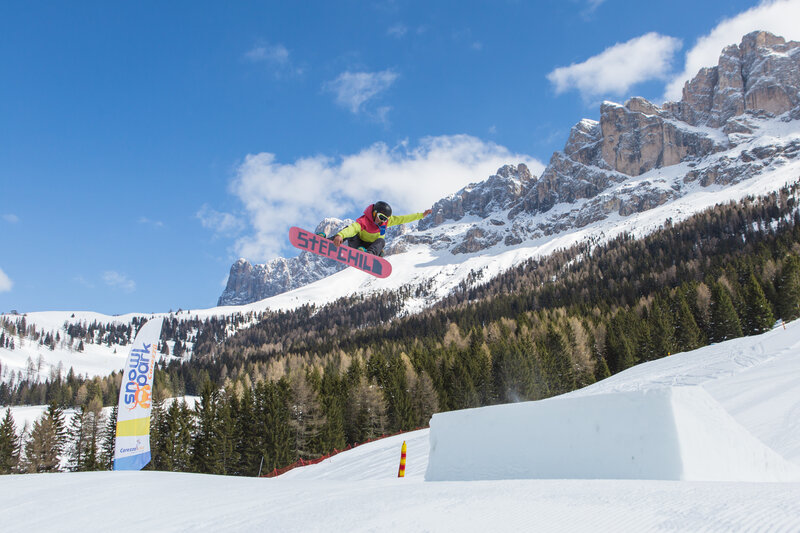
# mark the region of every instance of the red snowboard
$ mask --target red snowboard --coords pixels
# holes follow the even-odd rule
[[[291,244],[299,249],[332,259],[368,273],[379,278],[387,278],[391,273],[392,268],[390,263],[381,257],[344,245],[337,248],[333,243],[333,241],[297,227],[291,227],[289,236]]]

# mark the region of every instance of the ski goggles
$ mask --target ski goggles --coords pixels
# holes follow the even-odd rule
[[[376,215],[377,219],[383,222],[387,222],[389,218],[390,217],[382,213],[376,213]]]

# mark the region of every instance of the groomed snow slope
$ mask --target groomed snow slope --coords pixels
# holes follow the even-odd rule
[[[426,482],[429,431],[423,430],[370,443],[310,467],[300,468],[274,479],[250,479],[155,472],[90,473],[12,476],[0,476],[0,514],[3,531],[51,530],[54,526],[66,531],[139,531],[149,528],[160,531],[571,531],[800,531],[800,482],[712,482],[651,480],[543,479]],[[743,338],[644,364],[562,398],[590,400],[598,395],[621,394],[630,398],[664,387],[691,385],[704,389],[712,399],[744,429],[796,466],[800,464],[800,320],[757,337]],[[402,440],[409,442],[407,478],[396,478]],[[531,442],[519,441],[509,447],[529,451]],[[512,410],[527,404],[508,405]],[[502,453],[492,460],[500,463]]]

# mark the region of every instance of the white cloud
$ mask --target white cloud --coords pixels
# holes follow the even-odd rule
[[[281,44],[275,45],[266,45],[259,45],[254,47],[245,54],[245,58],[254,62],[264,62],[281,65],[289,63],[289,52],[287,48]]]
[[[10,291],[13,287],[13,283],[10,278],[6,275],[2,269],[0,269],[0,292],[6,292]]]
[[[130,279],[124,274],[113,271],[107,271],[103,273],[103,281],[110,287],[130,293],[135,291],[136,285],[134,281]]]
[[[390,69],[378,72],[353,72],[347,71],[342,73],[334,80],[325,84],[325,89],[334,93],[338,104],[348,109],[355,114],[359,113],[365,103],[390,87],[398,79],[398,74]]]
[[[90,289],[94,289],[95,287],[94,283],[93,283],[86,279],[82,276],[77,276],[72,280],[75,282],[85,287]]]
[[[605,0],[587,0],[586,5],[587,3],[586,11],[592,12],[596,10]]]
[[[254,233],[236,242],[236,254],[254,261],[263,261],[278,256],[285,243],[289,226],[296,225],[312,229],[325,217],[358,218],[367,205],[381,199],[390,203],[398,214],[418,212],[428,208],[436,201],[472,182],[484,180],[504,164],[525,162],[534,174],[540,174],[545,166],[529,156],[514,154],[504,147],[465,135],[423,138],[416,147],[404,141],[393,148],[379,142],[357,153],[337,158],[318,156],[303,158],[289,164],[280,164],[273,153],[263,153],[247,156],[231,186],[231,191],[244,203]]]
[[[387,35],[398,38],[405,36],[407,34],[408,30],[407,26],[403,25],[402,23],[398,23],[391,27],[387,31]]]
[[[200,220],[203,227],[213,230],[218,235],[222,235],[233,236],[241,232],[245,226],[244,222],[238,217],[232,214],[216,211],[205,203],[195,215]]]
[[[581,63],[555,69],[547,75],[548,80],[554,85],[557,95],[572,89],[577,89],[585,99],[610,94],[622,96],[635,84],[654,79],[666,79],[669,73],[674,55],[681,47],[681,40],[651,32],[623,43],[619,43],[611,47]]]
[[[2,217],[6,222],[13,224],[15,224],[19,222],[19,218],[17,215],[11,214],[3,214]]]
[[[162,228],[164,227],[164,223],[162,221],[152,220],[146,217],[140,217],[139,222],[139,224],[145,225],[149,225],[158,228]]]
[[[289,50],[283,44],[258,44],[244,54],[244,58],[253,63],[262,64],[267,66],[277,78],[282,78],[292,76],[297,76],[303,74],[304,69],[295,65],[291,59]]]
[[[695,45],[686,53],[684,70],[670,81],[666,88],[665,99],[678,102],[682,96],[683,85],[697,74],[701,68],[716,66],[722,50],[728,45],[739,44],[745,34],[758,30],[765,30],[790,40],[800,40],[800,0],[782,0],[778,1],[763,1],[757,6],[719,23],[709,34],[699,38]]]

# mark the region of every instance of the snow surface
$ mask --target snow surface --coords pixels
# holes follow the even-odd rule
[[[271,480],[160,472],[110,472],[0,476],[0,519],[3,531],[59,530],[72,531],[299,531],[584,531],[589,532],[692,531],[800,531],[800,482],[695,481],[652,479],[591,479],[597,472],[572,470],[574,479],[529,479],[530,471],[519,476],[527,479],[426,481],[426,474],[438,459],[429,445],[467,430],[456,423],[466,412],[436,415],[433,430],[421,430],[376,441]],[[584,389],[557,398],[467,411],[488,419],[499,408],[497,433],[512,436],[496,444],[493,453],[479,457],[486,468],[514,470],[512,457],[564,453],[563,462],[586,466],[579,456],[557,450],[577,443],[514,436],[520,429],[538,423],[527,415],[533,408],[548,420],[549,428],[567,433],[570,427],[592,427],[598,416],[622,433],[618,446],[629,449],[637,444],[625,441],[645,427],[650,434],[676,435],[675,422],[688,431],[680,446],[668,446],[683,461],[718,454],[721,458],[757,448],[773,459],[780,455],[789,474],[800,466],[800,320],[759,336],[741,338],[640,365]],[[729,479],[747,479],[757,467],[733,461],[726,466]],[[402,441],[408,444],[406,478],[396,478]],[[588,432],[577,446],[585,450],[602,444],[602,439]],[[597,413],[613,404],[629,402],[629,412]],[[774,464],[764,462],[761,473],[775,474]],[[448,422],[439,430],[436,417]],[[485,446],[493,435],[479,437]],[[462,458],[471,447],[463,442]],[[640,410],[637,420],[627,416]],[[561,410],[562,425],[554,414]],[[694,473],[703,463],[694,463]]]
[[[482,479],[643,479],[709,481],[800,481],[800,467],[790,463],[750,434],[700,387],[671,387],[632,392],[618,392],[496,406],[434,415],[431,424],[429,464],[425,478],[430,481],[464,481]],[[528,446],[520,447],[519,442],[527,442]],[[493,460],[500,455],[504,461]]]

